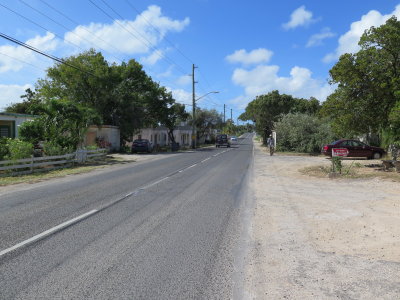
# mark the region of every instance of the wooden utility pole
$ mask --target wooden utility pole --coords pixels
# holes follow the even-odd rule
[[[195,149],[196,147],[196,123],[195,125],[196,119],[196,108],[195,89],[195,82],[196,84],[195,78],[195,74],[194,74],[196,66],[193,63],[192,66],[192,119],[192,148]]]
[[[223,120],[224,125],[225,123],[225,112],[226,106],[224,103],[224,109]]]

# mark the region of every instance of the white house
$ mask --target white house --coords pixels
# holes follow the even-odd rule
[[[18,130],[19,126],[24,122],[33,120],[36,116],[33,115],[23,114],[14,113],[0,112],[0,137],[3,137],[18,138],[19,133]]]
[[[171,144],[171,142],[168,136],[168,127],[160,126],[156,128],[149,128],[141,129],[139,133],[133,136],[133,140],[138,139],[140,135],[142,139],[147,139],[155,146],[167,146]],[[182,126],[177,126],[174,130],[173,135],[174,133],[175,142],[178,143],[182,147],[187,147],[191,145],[191,141],[192,127],[187,125]]]

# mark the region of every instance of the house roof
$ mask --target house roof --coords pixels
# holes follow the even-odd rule
[[[7,116],[13,116],[17,118],[18,117],[39,117],[36,115],[26,114],[14,113],[4,112],[0,112],[0,115]]]

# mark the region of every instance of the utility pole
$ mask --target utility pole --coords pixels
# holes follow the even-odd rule
[[[231,122],[233,123],[232,110],[231,108]]]
[[[192,66],[192,119],[192,149],[195,149],[196,147],[196,123],[195,125],[196,119],[196,109],[195,104],[196,106],[195,91],[195,82],[196,84],[195,78],[195,74],[194,74],[196,66],[193,63]]]
[[[223,120],[224,125],[225,123],[225,112],[226,106],[224,103],[224,109]]]

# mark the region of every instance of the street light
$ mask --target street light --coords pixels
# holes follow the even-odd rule
[[[193,105],[192,103],[193,108],[193,112],[192,129],[192,149],[195,149],[196,147],[196,126],[195,122],[196,118],[195,112],[196,114],[196,101],[197,101],[210,94],[214,93],[219,93],[219,91],[212,91],[200,96],[202,97],[195,98],[195,94],[193,92]]]

